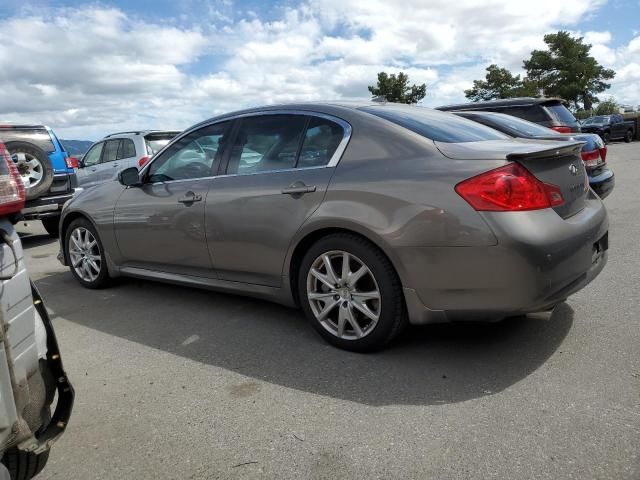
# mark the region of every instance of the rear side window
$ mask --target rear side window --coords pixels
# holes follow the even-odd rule
[[[106,142],[102,158],[102,163],[114,161],[117,159],[117,154],[120,142],[120,140],[110,140]]]
[[[134,157],[136,156],[135,146],[133,141],[130,139],[121,139],[119,148],[117,154],[117,160],[124,159]]]
[[[561,104],[549,104],[544,106],[544,108],[550,115],[554,120],[561,124],[566,125],[572,125],[576,123],[576,120],[572,113],[563,105]]]
[[[241,119],[240,127],[234,141],[227,170],[227,174],[242,174],[295,168],[297,150],[305,128],[307,117],[300,115],[261,115],[263,116],[250,117]]]
[[[505,139],[509,137],[493,129],[483,125],[452,114],[415,106],[373,106],[360,108],[362,110],[390,121],[432,140],[447,143],[459,143]]]
[[[327,165],[333,156],[344,136],[344,131],[342,127],[336,123],[320,117],[311,117],[305,134],[297,165],[298,168],[318,167]]]

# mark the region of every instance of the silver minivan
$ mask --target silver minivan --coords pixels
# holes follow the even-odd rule
[[[79,163],[77,171],[78,187],[87,188],[107,181],[116,179],[118,172],[126,168],[135,167],[140,168],[146,164],[153,155],[179,133],[179,131],[143,130],[145,131],[137,131],[116,133],[109,135],[92,145]]]

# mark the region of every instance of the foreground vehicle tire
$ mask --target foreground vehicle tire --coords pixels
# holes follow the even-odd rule
[[[103,246],[95,229],[89,221],[83,218],[78,218],[71,223],[65,232],[64,245],[64,253],[70,269],[75,278],[85,287],[93,289],[102,288],[109,285],[111,279],[108,273],[105,258]]]
[[[626,143],[630,143],[633,139],[633,132],[632,130],[628,130],[625,135],[624,140]]]
[[[53,217],[46,217],[41,219],[42,224],[45,230],[51,237],[55,238],[59,238],[59,226],[60,216],[55,216]]]
[[[49,457],[49,450],[37,455],[31,452],[22,451],[15,448],[11,448],[5,452],[2,462],[10,473],[12,480],[29,480],[36,476],[45,466]]]
[[[378,248],[365,239],[352,234],[334,234],[321,239],[310,248],[302,260],[298,276],[298,288],[300,304],[312,325],[329,343],[346,350],[364,352],[379,350],[392,340],[406,324],[406,313],[401,283],[390,261]]]
[[[54,172],[49,158],[46,152],[40,148],[27,142],[18,142],[7,142],[6,147],[10,155],[15,162],[25,186],[25,194],[27,200],[37,199],[48,191],[53,181]]]

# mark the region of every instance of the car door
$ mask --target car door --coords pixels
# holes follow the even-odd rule
[[[117,172],[119,171],[120,163],[118,159],[118,154],[122,141],[121,139],[111,139],[106,141],[102,156],[101,162],[98,167],[98,177],[100,182],[104,182],[116,178]]]
[[[294,234],[321,203],[336,163],[348,140],[350,127],[342,120],[306,114],[273,113],[245,117],[238,120],[227,161],[226,174],[214,179],[207,197],[206,214],[209,247],[215,268],[221,279],[276,287],[280,287],[285,256]]]
[[[621,115],[612,115],[610,120],[611,124],[611,138],[619,138],[623,137],[625,132],[624,129],[623,119]]]
[[[99,183],[99,172],[98,167],[99,167],[105,142],[98,142],[90,148],[88,152],[84,156],[76,172],[78,186],[82,188],[87,188]]]
[[[157,155],[146,169],[141,172],[142,186],[126,189],[118,199],[114,212],[114,229],[122,262],[125,267],[140,268],[183,275],[216,278],[207,246],[207,234],[205,230],[205,199],[213,176],[217,173],[226,138],[228,138],[229,121],[197,129],[180,138]]]

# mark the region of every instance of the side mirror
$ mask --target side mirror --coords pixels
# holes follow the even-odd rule
[[[83,158],[78,158],[77,161],[77,167],[75,168],[85,168],[85,164]]]
[[[139,176],[139,170],[135,167],[131,167],[123,170],[118,173],[118,179],[120,183],[124,186],[130,187],[142,185]]]

